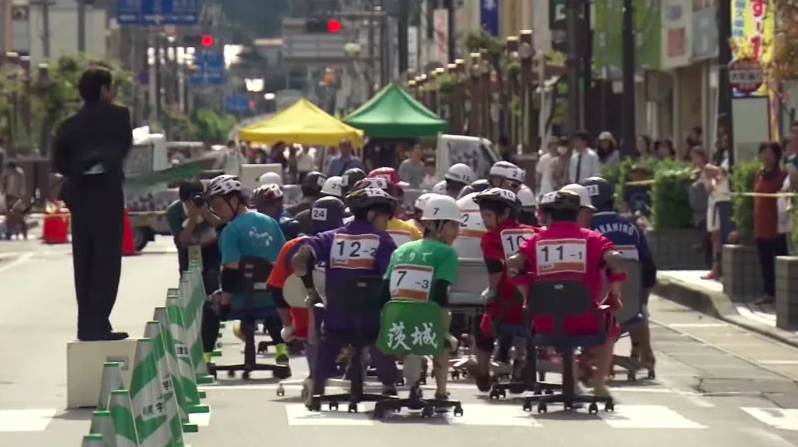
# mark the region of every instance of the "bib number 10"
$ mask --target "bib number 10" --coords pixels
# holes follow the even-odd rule
[[[520,229],[516,230],[506,230],[502,231],[500,236],[502,241],[502,245],[505,257],[509,258],[518,251],[522,243],[532,237],[534,233],[532,230],[524,229]]]

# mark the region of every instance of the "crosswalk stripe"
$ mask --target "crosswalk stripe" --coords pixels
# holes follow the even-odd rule
[[[45,430],[58,411],[54,409],[23,409],[19,410],[0,410],[0,433],[7,432],[40,432]]]
[[[601,419],[613,428],[634,428],[657,429],[701,429],[706,427],[688,419],[666,406],[656,405],[618,405],[613,412],[608,412],[600,411],[598,414]]]
[[[798,431],[798,409],[767,408],[743,407],[741,409],[759,421],[765,424],[778,429],[794,431]]]
[[[329,411],[311,412],[302,404],[288,404],[285,408],[288,425],[295,426],[369,426],[374,425],[374,421],[369,419],[367,415],[359,413],[355,414],[346,412],[346,408],[344,404],[343,411]]]

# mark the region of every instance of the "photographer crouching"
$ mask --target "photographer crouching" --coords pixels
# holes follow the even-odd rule
[[[224,223],[221,219],[210,211],[205,196],[205,187],[201,181],[193,179],[181,182],[179,188],[179,199],[169,205],[166,211],[166,219],[178,251],[179,267],[181,274],[188,269],[189,261],[189,247],[196,245],[201,248],[202,266],[202,275],[206,293],[211,293],[219,288],[219,275],[221,268],[221,259],[217,237],[217,231]]]

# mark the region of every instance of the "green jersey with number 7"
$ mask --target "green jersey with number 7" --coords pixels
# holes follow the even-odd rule
[[[448,303],[438,301],[447,300],[446,294],[437,291],[444,290],[457,281],[458,259],[456,251],[450,246],[438,240],[430,239],[424,239],[403,244],[391,255],[389,267],[386,271],[385,279],[388,283],[391,299],[403,299],[427,301],[431,299],[446,308]]]

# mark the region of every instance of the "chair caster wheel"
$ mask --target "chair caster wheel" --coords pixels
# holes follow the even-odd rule
[[[606,412],[614,412],[614,403],[610,401],[605,403],[605,407],[604,408]]]
[[[338,403],[336,402],[330,402],[328,405],[328,409],[331,411],[337,411],[338,409]]]
[[[285,396],[285,390],[283,386],[279,384],[276,390],[276,393],[278,397],[282,397]]]
[[[358,413],[358,406],[357,404],[353,402],[348,405],[348,413]]]
[[[228,371],[227,372],[227,377],[230,378],[235,378],[235,371],[231,370],[230,370]]]
[[[544,403],[542,402],[538,404],[537,408],[537,412],[540,413],[547,413],[547,405]]]
[[[532,407],[531,403],[527,402],[524,402],[523,407],[523,411],[527,412],[531,412],[532,411]]]
[[[649,370],[647,375],[647,379],[652,380],[656,379],[656,374],[654,370]]]
[[[627,381],[631,382],[635,382],[636,380],[636,375],[634,372],[631,372],[627,373]]]
[[[257,349],[257,353],[260,354],[266,354],[268,351],[269,346],[267,342],[263,341],[262,341],[258,343]]]
[[[307,409],[312,412],[317,412],[321,411],[321,406],[320,402],[316,399],[314,398],[310,403],[306,405]]]
[[[376,405],[373,411],[373,417],[375,420],[379,420],[384,418],[385,414],[385,412],[382,407]]]
[[[422,418],[431,418],[434,414],[434,408],[431,406],[425,406],[422,410],[421,414]]]
[[[458,371],[454,370],[450,373],[452,380],[459,380],[460,376],[460,374]]]
[[[598,412],[598,406],[595,402],[590,404],[588,410],[589,414],[597,414]]]
[[[282,380],[290,378],[292,375],[290,368],[277,368],[277,369],[273,371],[272,375],[276,378]]]
[[[453,412],[454,416],[459,417],[463,416],[464,412],[462,406],[458,405],[454,407]]]
[[[506,397],[506,392],[502,389],[495,389],[491,390],[489,395],[490,399],[493,399],[498,400],[498,399]]]
[[[242,379],[245,380],[249,380],[250,378],[250,371],[244,371],[242,374]]]

